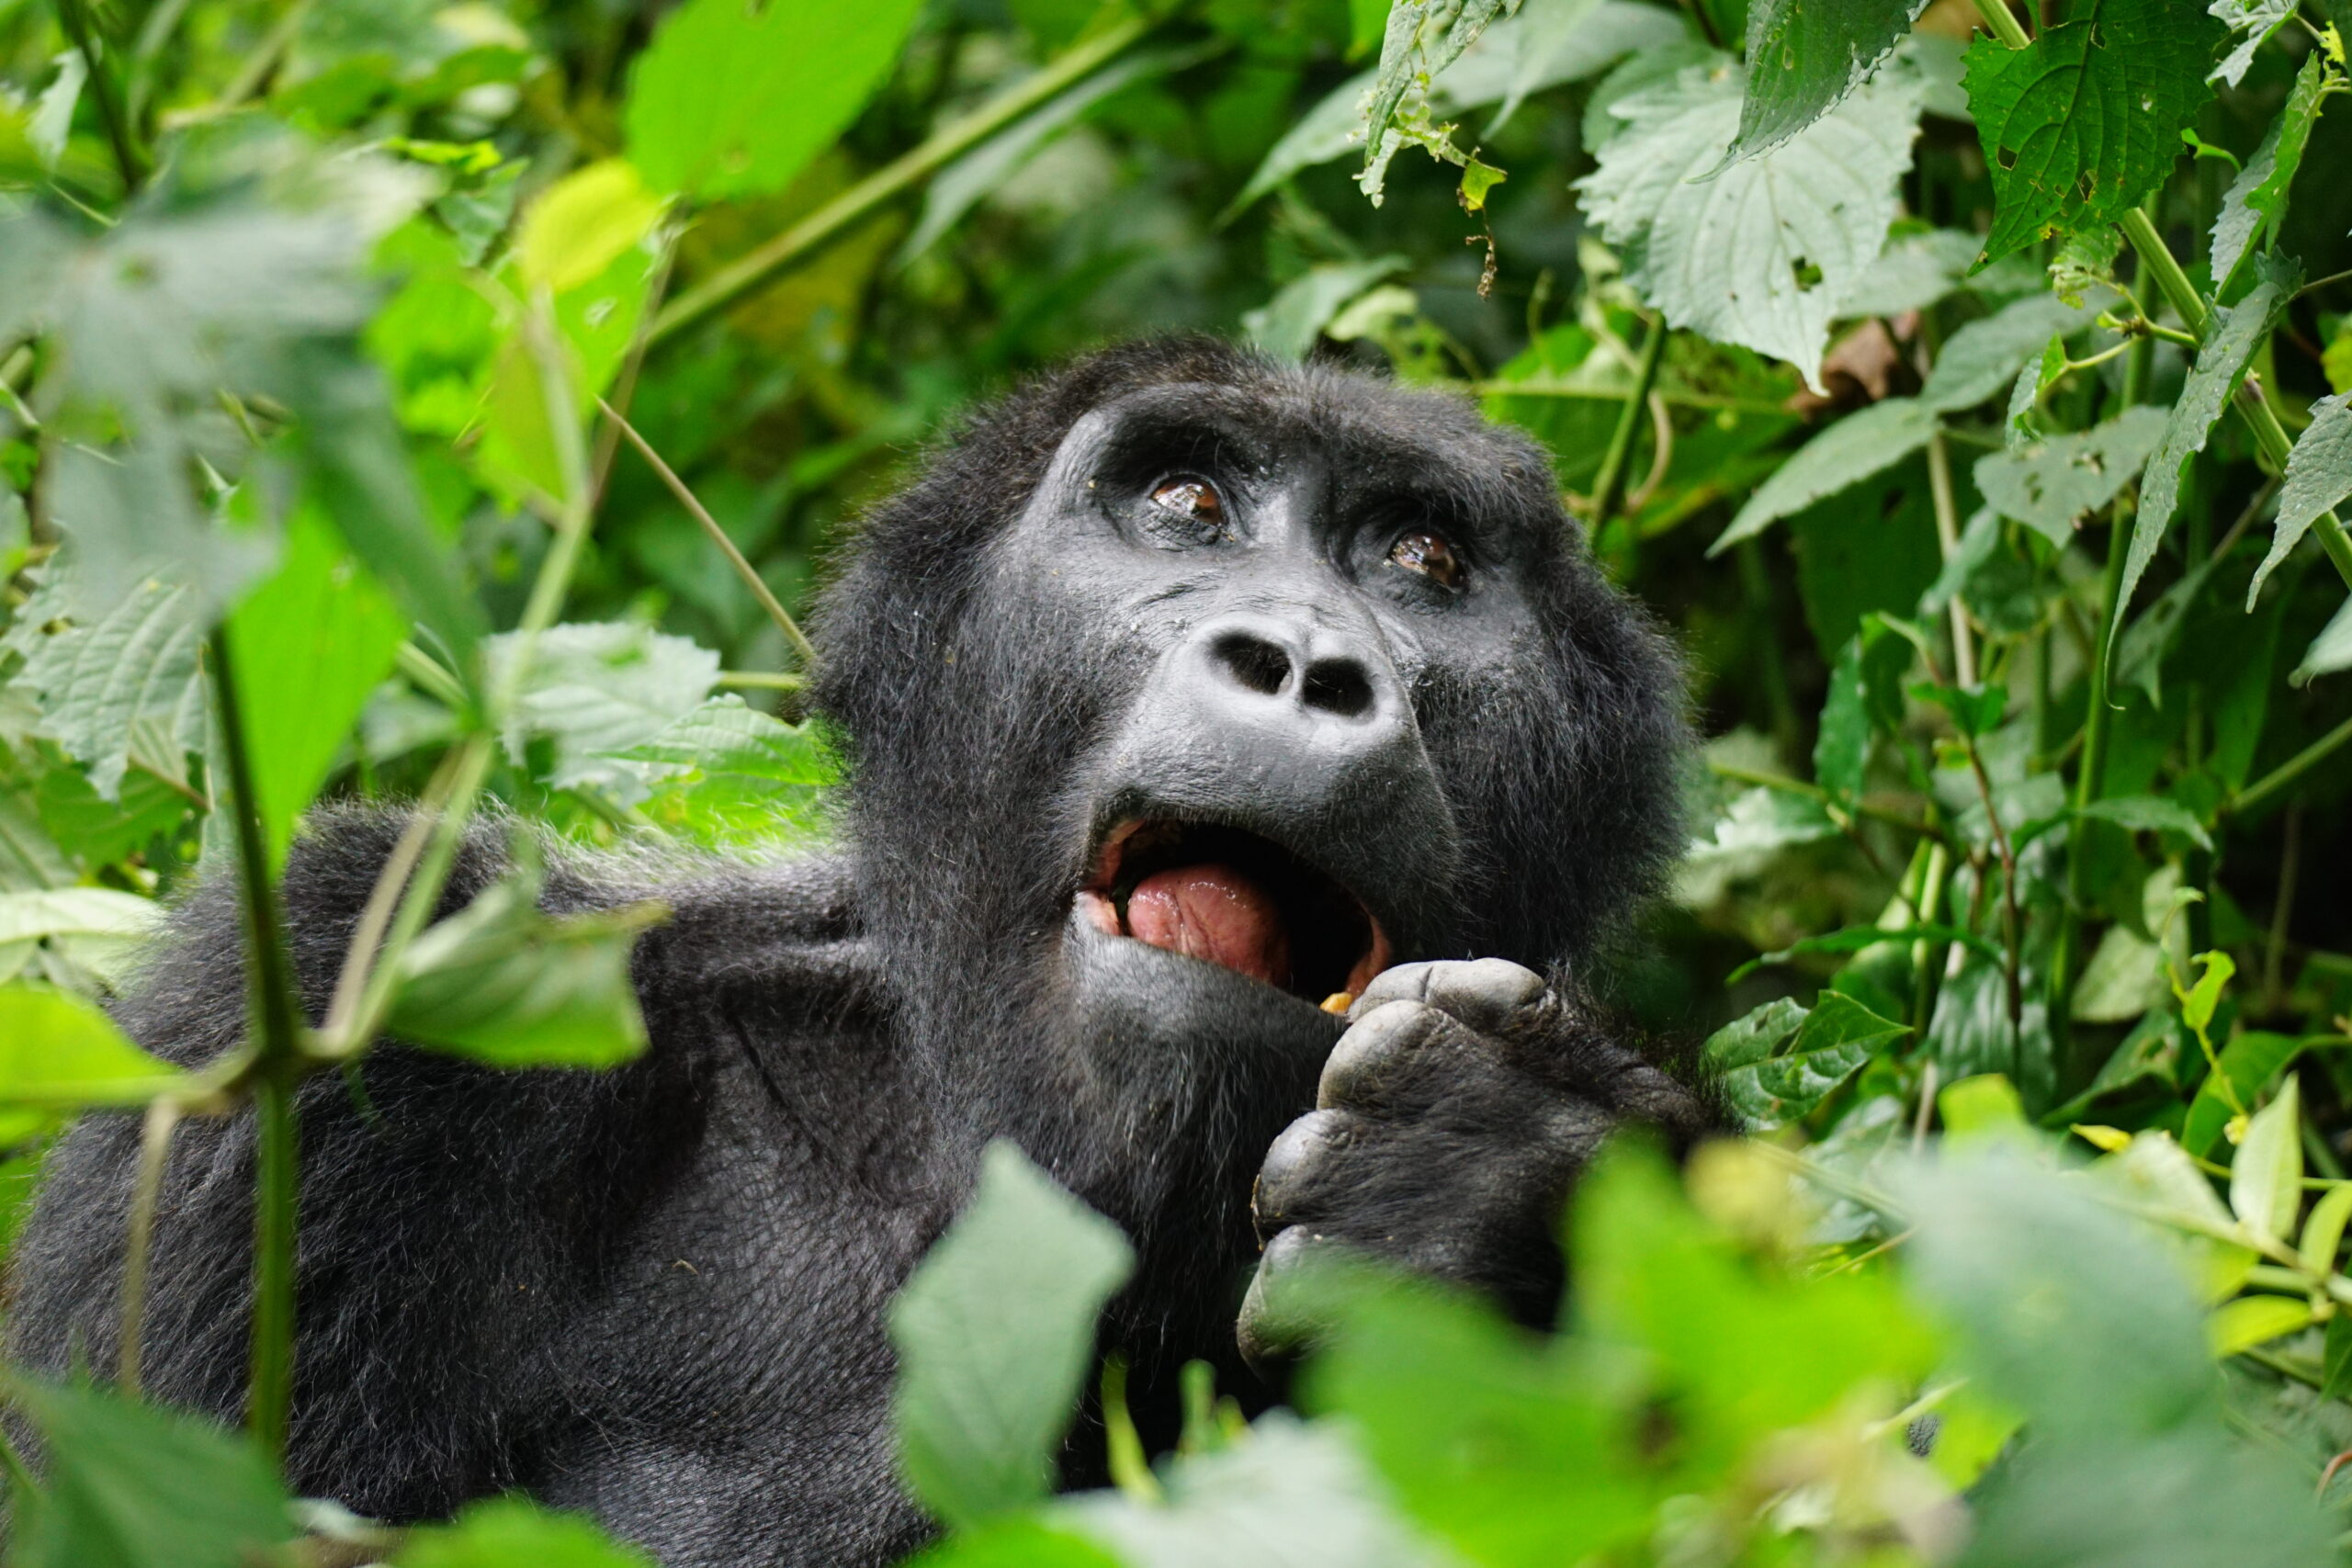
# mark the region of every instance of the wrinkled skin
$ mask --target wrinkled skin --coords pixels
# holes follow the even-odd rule
[[[1135,1238],[1139,1269],[1105,1318],[1148,1432],[1167,1433],[1181,1364],[1206,1358],[1227,1387],[1261,1400],[1236,1343],[1262,1359],[1287,1342],[1265,1307],[1297,1255],[1335,1241],[1490,1292],[1528,1323],[1548,1321],[1561,1283],[1557,1205],[1608,1127],[1637,1117],[1687,1143],[1713,1122],[1705,1104],[1619,1042],[1566,980],[1653,885],[1678,834],[1679,686],[1662,643],[1594,572],[1533,448],[1454,401],[1327,371],[1280,368],[1197,338],[1112,350],[986,410],[862,527],[820,605],[817,701],[852,768],[836,841],[775,867],[557,852],[545,897],[558,909],[660,896],[674,911],[633,959],[651,1049],[614,1073],[496,1072],[388,1043],[365,1060],[366,1108],[332,1076],[303,1087],[298,1372],[289,1464],[298,1488],[390,1519],[429,1517],[504,1488],[592,1510],[672,1564],[888,1562],[929,1532],[892,1473],[888,1299],[967,1196],[987,1141],[1005,1136]],[[150,1392],[230,1418],[243,1404],[254,1131],[243,1116],[183,1128],[164,1175],[143,1348]],[[88,1122],[59,1148],[16,1263],[12,1353],[45,1372],[113,1366],[135,1125]],[[175,914],[175,934],[120,1015],[153,1049],[194,1063],[232,1044],[244,1019],[233,889],[216,880]],[[285,896],[304,1002],[317,1017],[399,818],[345,810],[318,818],[289,860]],[[457,908],[498,874],[509,823],[473,832],[447,899]],[[1083,1423],[1065,1472],[1098,1476],[1099,1446]]]

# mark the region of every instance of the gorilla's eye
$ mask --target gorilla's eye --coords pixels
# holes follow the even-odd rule
[[[1451,544],[1442,536],[1425,530],[1415,530],[1402,536],[1391,548],[1387,558],[1390,563],[1421,574],[1448,588],[1458,587],[1463,574],[1462,565]]]
[[[1222,500],[1216,489],[1206,480],[1195,478],[1175,478],[1163,482],[1154,489],[1150,498],[1155,505],[1191,520],[1211,525],[1221,524],[1223,513]]]

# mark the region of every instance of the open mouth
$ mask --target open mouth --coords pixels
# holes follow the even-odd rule
[[[1078,899],[1079,908],[1098,930],[1226,967],[1311,1001],[1342,1008],[1391,962],[1388,941],[1362,901],[1336,882],[1267,839],[1238,829],[1161,819],[1124,821],[1107,837]]]

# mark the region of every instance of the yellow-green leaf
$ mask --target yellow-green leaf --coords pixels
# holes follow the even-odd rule
[[[2352,1218],[2352,1183],[2332,1187],[2315,1203],[2304,1224],[2299,1252],[2305,1268],[2323,1274],[2334,1271],[2335,1258],[2347,1220]]]
[[[2309,1302],[2286,1296],[2260,1295],[2235,1298],[2216,1310],[2208,1320],[2209,1339],[2216,1357],[2234,1354],[2306,1327],[2314,1320]]]
[[[2300,1099],[2298,1080],[2290,1076],[2272,1102],[2254,1115],[2232,1167],[2230,1203],[2240,1220],[2259,1235],[2280,1238],[2291,1232],[2300,1206],[2302,1158],[2300,1136]]]
[[[516,251],[517,265],[525,283],[560,293],[595,277],[618,256],[642,242],[662,214],[663,199],[646,188],[634,164],[615,157],[567,175],[538,197],[524,219]]]
[[[172,1089],[186,1077],[180,1069],[141,1050],[96,1004],[72,993],[29,985],[0,987],[0,1102],[65,1110],[86,1106],[139,1104]]]

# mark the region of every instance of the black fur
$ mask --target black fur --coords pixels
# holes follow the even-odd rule
[[[1673,779],[1683,736],[1677,671],[1659,637],[1595,572],[1536,449],[1460,401],[1186,338],[1104,352],[983,411],[863,526],[820,608],[818,700],[852,764],[839,848],[770,869],[558,852],[547,899],[567,908],[659,895],[675,908],[634,960],[653,1047],[619,1071],[498,1073],[391,1044],[365,1058],[363,1098],[332,1074],[303,1087],[298,1388],[290,1467],[297,1486],[387,1519],[425,1518],[506,1487],[592,1509],[673,1564],[884,1562],[920,1541],[927,1526],[892,1480],[884,1314],[889,1296],[967,1192],[986,1140],[1005,1135],[1135,1237],[1142,1266],[1109,1323],[1148,1398],[1191,1356],[1238,1378],[1233,1318],[1255,1258],[1249,1194],[1270,1143],[1307,1110],[1343,1022],[1251,979],[1077,929],[1070,911],[1139,703],[1160,689],[1168,649],[1249,576],[1245,608],[1357,637],[1409,702],[1405,818],[1351,784],[1304,820],[1260,825],[1298,852],[1359,864],[1404,959],[1506,958],[1564,980],[1654,885],[1679,832]],[[1363,1142],[1330,1231],[1372,1241],[1410,1218],[1404,1260],[1488,1286],[1536,1318],[1558,1279],[1547,1217],[1607,1106],[1696,1129],[1705,1112],[1598,1034],[1587,1013],[1550,998],[1509,1035],[1512,1090],[1463,1032],[1435,1093],[1382,1110],[1402,1130],[1385,1166]],[[243,1116],[180,1131],[157,1224],[144,1357],[153,1393],[230,1418],[241,1409],[248,1327],[253,1123]],[[93,1118],[58,1148],[16,1260],[12,1353],[35,1369],[112,1368],[134,1123]],[[1109,409],[1128,409],[1093,474],[1147,462],[1162,438],[1311,523],[1318,557],[1141,544],[1103,491],[1064,474]],[[183,1063],[225,1049],[244,1024],[234,898],[217,882],[176,911],[173,937],[121,1016],[138,1039]],[[315,1018],[398,820],[346,810],[318,817],[290,859],[285,895],[305,998]],[[1483,586],[1456,604],[1340,552],[1390,494],[1463,535]],[[475,831],[448,897],[453,908],[497,874],[507,824]]]

